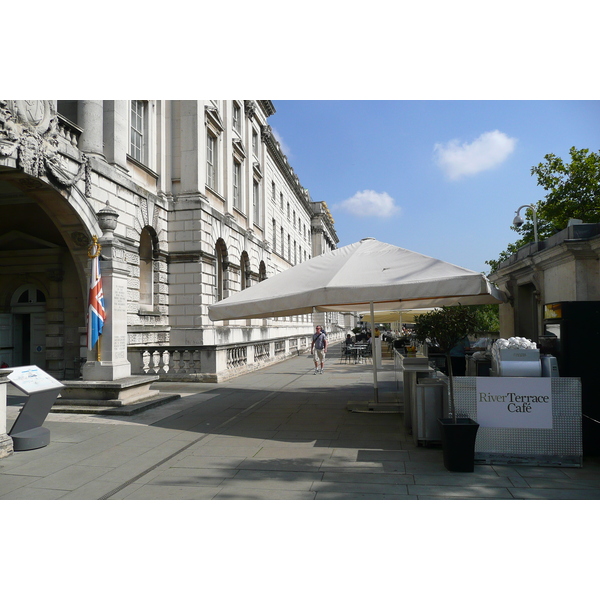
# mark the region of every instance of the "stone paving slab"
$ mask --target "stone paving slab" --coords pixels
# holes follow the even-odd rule
[[[41,488],[35,488],[27,486],[22,486],[6,494],[2,494],[2,490],[0,490],[0,500],[53,500],[62,499],[69,493],[64,490]]]
[[[222,488],[226,492],[232,489],[239,489],[243,491],[245,489],[271,490],[295,492],[298,491],[307,492],[312,490],[313,481],[304,479],[294,480],[278,478],[269,478],[264,474],[261,478],[249,479],[240,477],[236,477],[223,482]]]
[[[220,486],[237,475],[238,471],[233,469],[172,467],[164,471],[157,473],[148,474],[145,480],[140,479],[139,482],[149,485],[188,486],[208,486],[215,487]]]
[[[253,458],[261,460],[266,459],[323,459],[331,457],[333,450],[330,448],[300,448],[296,447],[290,448],[284,448],[280,447],[274,448],[266,448],[263,446],[258,452],[253,455]]]
[[[571,489],[551,488],[538,488],[534,489],[530,488],[526,489],[519,488],[511,491],[513,498],[520,500],[600,500],[600,489],[579,489],[575,490]]]
[[[421,496],[443,497],[447,499],[466,498],[476,498],[480,499],[491,498],[502,500],[503,499],[513,499],[514,497],[508,489],[501,487],[489,486],[485,485],[457,486],[418,485],[408,485],[408,493],[412,495]]]
[[[246,460],[244,457],[236,456],[208,456],[192,454],[178,460],[174,463],[178,468],[182,467],[198,469],[206,468],[229,469],[236,469],[241,468],[240,465]]]
[[[359,482],[346,482],[323,481],[314,483],[311,489],[318,492],[362,493],[374,495],[404,495],[408,494],[408,486],[405,484],[383,484]]]
[[[412,496],[405,494],[400,495],[396,494],[375,494],[355,492],[327,491],[318,491],[315,496],[315,500],[333,500],[337,501],[352,500],[368,500],[373,501],[388,500],[418,500],[417,496]]]
[[[311,471],[315,472],[319,471],[322,461],[321,459],[279,459],[269,458],[265,459],[251,458],[243,461],[236,467],[239,469],[265,471],[283,471],[298,472]]]
[[[231,446],[226,444],[205,444],[191,453],[195,455],[206,457],[234,457],[245,458],[254,456],[263,446],[257,446],[235,445]]]
[[[218,500],[314,500],[316,495],[314,491],[288,490],[278,490],[269,488],[263,489],[246,486],[240,488],[228,487],[220,489],[213,499]]]
[[[531,478],[525,477],[524,480],[526,481],[530,488],[540,488],[563,489],[579,490],[590,489],[598,489],[598,481],[594,480],[546,478],[539,477]]]
[[[342,459],[335,457],[323,460],[321,467],[324,470],[330,470],[339,468],[352,469],[360,469],[367,470],[364,472],[394,472],[405,473],[405,463],[402,461],[361,461],[357,460],[355,461]]]
[[[109,469],[97,467],[93,467],[78,465],[71,465],[46,477],[42,477],[31,483],[28,487],[37,488],[43,488],[64,490],[71,491],[77,489],[83,485],[95,480],[107,473]]]
[[[16,490],[26,487],[35,482],[39,477],[34,476],[11,474],[3,474],[0,478],[0,498],[5,498],[8,494],[12,494]]]
[[[114,483],[109,481],[104,481],[96,479],[85,484],[61,496],[60,499],[67,500],[96,500],[114,489]]]
[[[157,485],[145,485],[135,488],[128,494],[126,489],[118,498],[128,500],[210,500],[214,498],[222,488],[218,487],[202,486],[179,486]]]
[[[454,486],[469,487],[474,485],[479,486],[484,485],[487,487],[502,487],[507,488],[512,487],[511,479],[504,477],[467,474],[457,474],[431,475],[427,475],[413,474],[415,485]]]
[[[381,484],[389,484],[393,485],[404,484],[415,484],[414,476],[401,473],[374,473],[343,471],[324,471],[322,481],[342,483],[358,483]]]

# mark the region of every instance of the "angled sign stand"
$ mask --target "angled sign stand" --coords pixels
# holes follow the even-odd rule
[[[28,450],[44,447],[50,443],[50,431],[42,426],[60,391],[63,386],[60,382],[35,365],[14,367],[7,377],[13,385],[23,392],[28,395],[22,408],[9,433],[12,438],[15,451]]]

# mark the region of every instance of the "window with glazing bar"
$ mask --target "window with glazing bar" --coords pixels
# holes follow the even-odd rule
[[[133,100],[131,103],[131,110],[130,119],[131,123],[130,130],[130,156],[142,163],[144,158],[143,153],[145,107],[145,101]]]
[[[208,133],[207,138],[206,167],[206,185],[216,191],[216,145],[217,141],[215,137],[209,134]]]

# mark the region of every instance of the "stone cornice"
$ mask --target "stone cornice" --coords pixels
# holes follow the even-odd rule
[[[267,117],[271,116],[275,114],[276,110],[271,100],[259,100],[258,103]]]
[[[286,156],[282,151],[279,143],[275,138],[269,125],[261,126],[261,136],[263,141],[266,145],[279,169],[289,184],[295,192],[298,198],[303,204],[306,209],[310,212],[310,202],[307,190],[301,186],[299,179],[290,165]]]

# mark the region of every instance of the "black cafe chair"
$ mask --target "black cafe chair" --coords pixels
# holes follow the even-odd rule
[[[353,355],[351,349],[351,347],[345,344],[342,344],[341,348],[340,359],[340,363],[348,363],[350,362]]]

